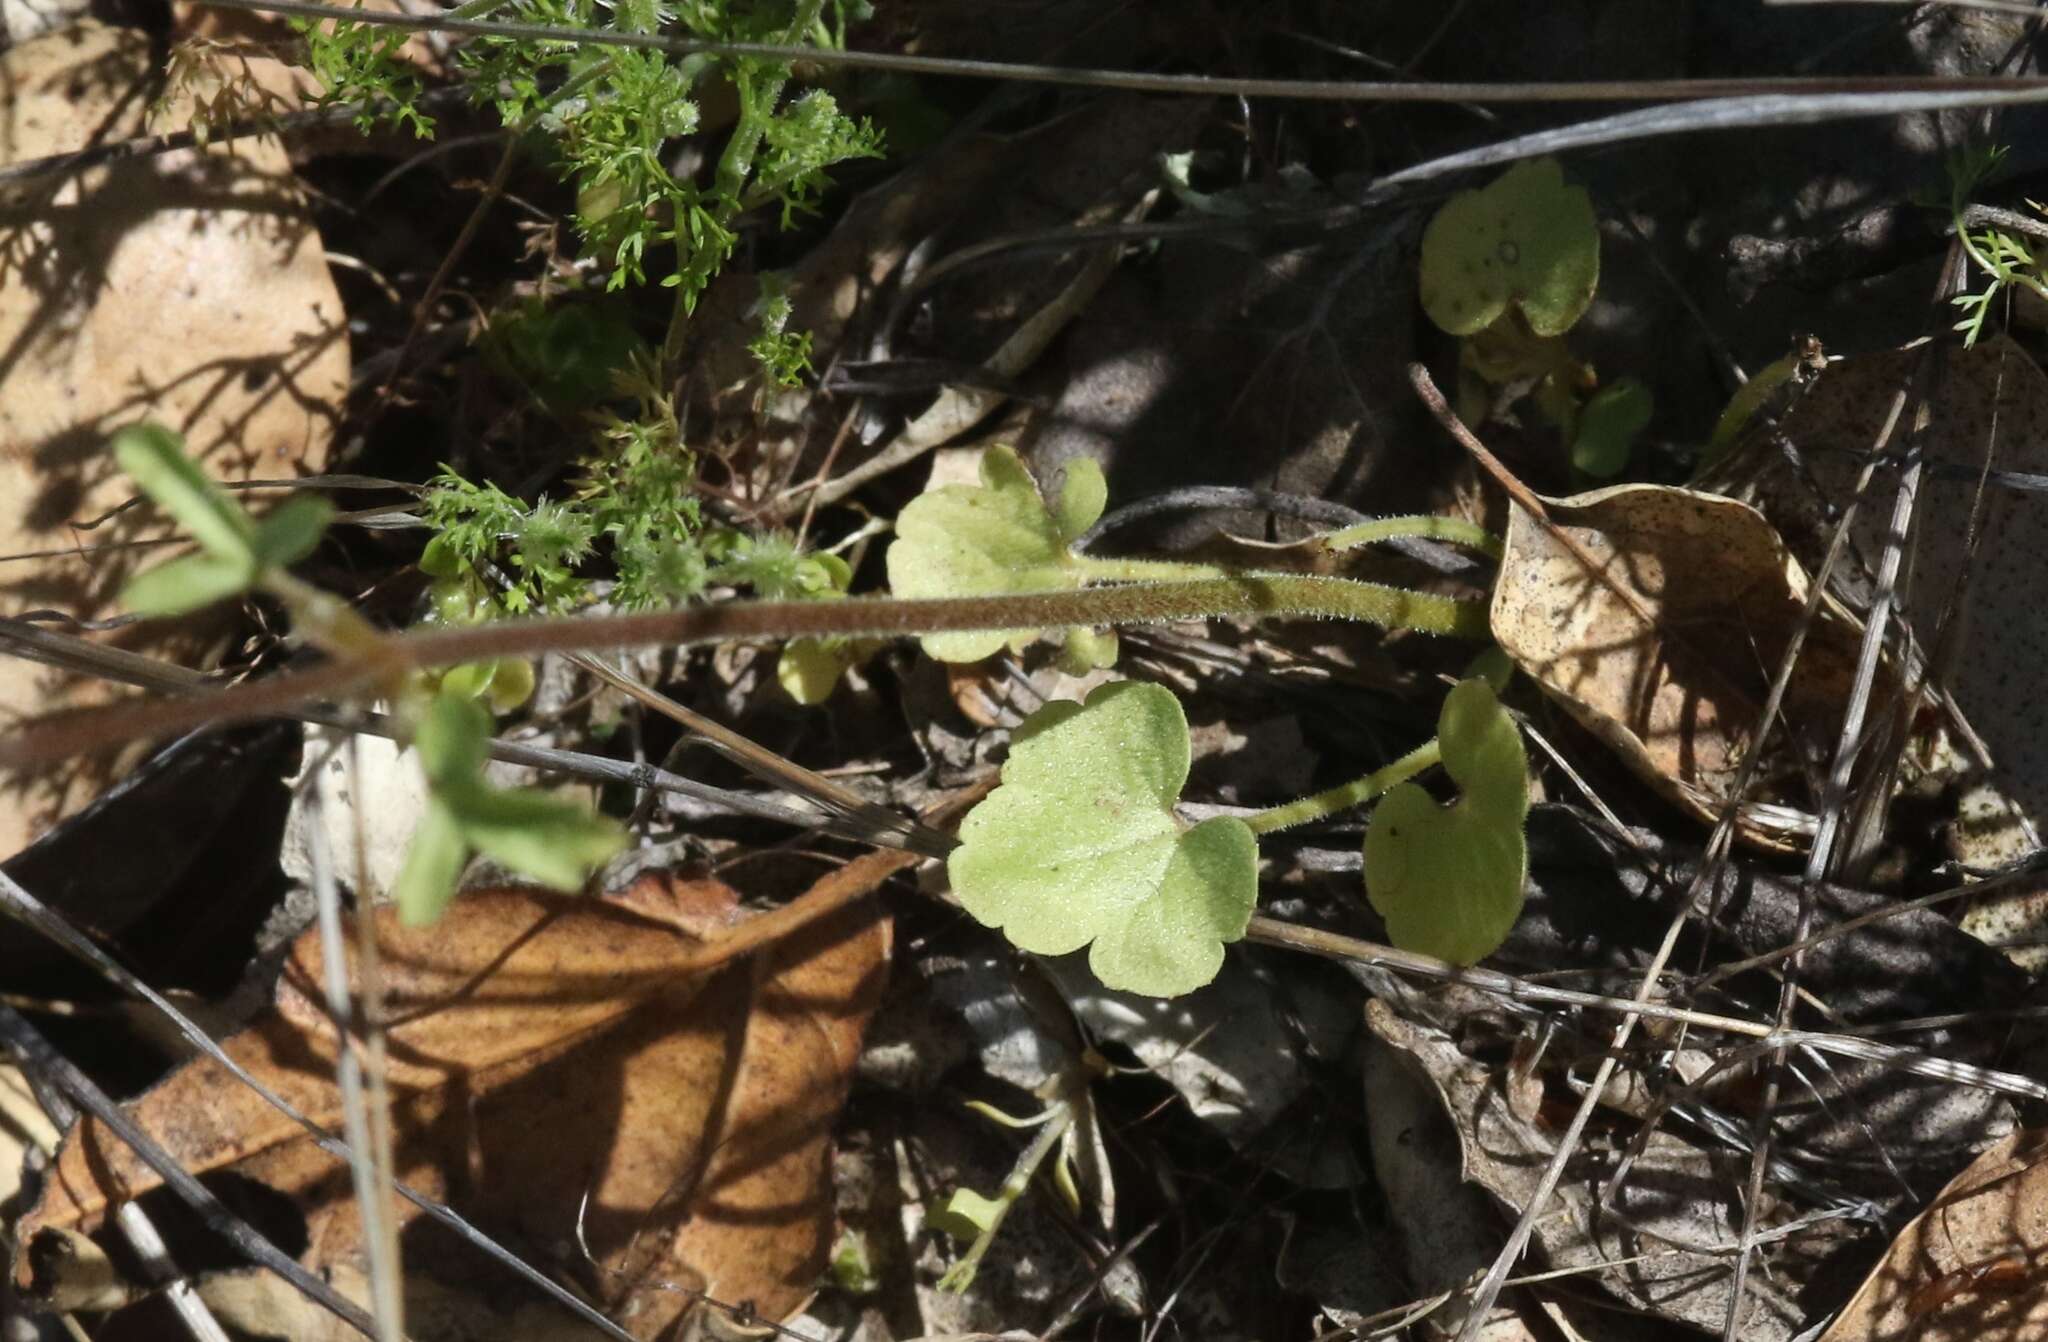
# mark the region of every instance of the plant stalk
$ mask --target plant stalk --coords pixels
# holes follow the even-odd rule
[[[1441,756],[1440,738],[1433,738],[1423,745],[1376,771],[1359,779],[1249,816],[1245,821],[1256,835],[1265,835],[1323,818],[1371,801],[1440,762]]]
[[[1436,539],[1465,546],[1497,559],[1504,553],[1504,541],[1481,527],[1462,519],[1433,515],[1413,515],[1375,519],[1325,534],[1319,539],[1326,550],[1337,551],[1398,538]]]
[[[1485,638],[1489,631],[1485,605],[1345,579],[1257,573],[1225,579],[1135,584],[1074,591],[965,598],[722,603],[640,614],[504,621],[472,626],[434,628],[382,638],[376,651],[190,698],[122,704],[16,729],[0,737],[0,765],[21,765],[58,759],[143,737],[275,715],[311,700],[339,698],[372,687],[396,670],[443,666],[500,657],[817,636],[894,637],[944,632],[1159,623],[1221,617],[1348,619],[1454,637]]]

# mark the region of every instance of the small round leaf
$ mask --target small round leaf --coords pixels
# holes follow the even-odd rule
[[[1188,992],[1212,980],[1221,967],[1224,944],[1241,938],[1257,897],[1256,843],[1250,828],[1237,818],[1216,818],[1184,830],[1173,809],[1189,770],[1190,750],[1187,723],[1175,696],[1159,686],[1121,681],[1100,687],[1082,704],[1053,702],[1032,715],[1016,733],[1001,785],[967,817],[948,865],[954,890],[969,913],[1028,952],[1057,956],[1093,943],[1090,966],[1107,987],[1165,997]]]
[[[1604,479],[1618,474],[1626,467],[1636,439],[1651,421],[1655,403],[1648,387],[1634,378],[1623,378],[1598,392],[1579,413],[1572,448],[1573,465],[1588,475]]]
[[[1555,336],[1569,329],[1590,305],[1599,277],[1599,235],[1589,196],[1583,188],[1568,186],[1556,159],[1521,162],[1484,189],[1459,193],[1441,208],[1425,230],[1421,254],[1420,297],[1429,318],[1449,334],[1468,337],[1492,324],[1511,304],[1519,307],[1536,336]]]
[[[1526,759],[1518,730],[1485,680],[1462,680],[1447,697],[1439,717],[1442,763],[1463,794],[1450,806],[1441,806],[1419,786],[1407,782],[1390,791],[1373,812],[1363,848],[1368,899],[1386,922],[1393,945],[1463,965],[1473,964],[1500,946],[1522,909],[1528,854],[1523,828],[1529,805]]]

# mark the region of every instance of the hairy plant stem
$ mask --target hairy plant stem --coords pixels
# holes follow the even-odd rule
[[[343,696],[374,687],[400,669],[435,667],[499,657],[818,636],[891,637],[945,632],[1157,623],[1219,617],[1346,619],[1455,637],[1483,638],[1489,633],[1485,605],[1351,580],[1293,575],[1257,574],[1220,579],[1132,584],[1076,591],[967,598],[720,603],[659,612],[434,628],[379,639],[379,650],[185,699],[123,704],[16,729],[0,737],[0,764],[17,765],[58,759],[142,737],[274,715],[311,700]]]
[[[1329,816],[1373,800],[1438,763],[1441,758],[1440,738],[1433,738],[1428,742],[1378,770],[1357,780],[1259,812],[1244,819],[1255,834],[1268,834]]]
[[[1476,524],[1461,519],[1432,515],[1413,515],[1375,519],[1324,534],[1319,540],[1325,549],[1336,551],[1399,538],[1435,539],[1469,547],[1496,559],[1504,553],[1504,541]]]
[[[1231,578],[1240,571],[1209,564],[1136,558],[1096,557],[1072,553],[1070,560],[1073,568],[1092,581],[1111,582],[1148,582]]]

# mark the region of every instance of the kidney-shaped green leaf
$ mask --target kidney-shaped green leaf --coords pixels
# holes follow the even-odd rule
[[[1187,723],[1176,697],[1159,686],[1121,681],[1100,687],[1082,704],[1059,702],[1040,708],[1017,731],[1000,786],[967,817],[948,865],[953,888],[968,912],[1027,951],[1056,956],[1093,943],[1089,962],[1100,981],[1113,988],[1159,996],[1183,994],[1211,981],[1221,967],[1224,943],[1241,938],[1257,897],[1256,841],[1248,825],[1225,816],[1185,829],[1172,810],[1189,771],[1190,751]]]
[[[906,505],[896,520],[897,539],[886,554],[892,593],[902,597],[963,597],[1074,589],[1086,580],[1069,553],[1068,543],[1099,516],[1107,494],[1098,465],[1084,457],[1070,463],[1055,515],[1014,451],[994,446],[982,455],[980,485],[950,485],[926,492]],[[1034,629],[931,634],[920,640],[928,655],[949,662],[975,661],[994,654],[1006,644],[1020,645],[1036,635]]]
[[[1484,189],[1459,193],[1442,207],[1425,229],[1421,250],[1420,297],[1433,323],[1452,335],[1468,336],[1490,326],[1512,303],[1520,308],[1536,336],[1556,336],[1571,328],[1592,301],[1599,275],[1599,234],[1588,192],[1566,184],[1559,162],[1547,158],[1519,163]]]
[[[1386,922],[1393,945],[1463,965],[1473,964],[1500,946],[1522,909],[1527,864],[1524,824],[1529,806],[1526,758],[1518,730],[1485,680],[1461,681],[1447,697],[1440,714],[1439,736],[1443,765],[1462,792],[1457,802],[1443,807],[1419,786],[1407,782],[1390,791],[1373,812],[1364,845],[1364,871],[1369,900]]]

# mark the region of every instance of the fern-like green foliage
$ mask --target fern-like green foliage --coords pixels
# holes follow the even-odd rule
[[[2048,299],[2048,283],[2032,242],[2020,234],[1993,227],[1972,230],[1965,222],[1965,211],[1975,190],[1996,174],[2007,152],[2003,145],[1967,149],[1950,161],[1950,206],[1954,229],[1967,256],[1984,275],[1984,286],[1959,293],[1951,300],[1963,315],[1953,328],[1963,334],[1965,347],[1976,344],[1993,312],[1996,300],[2014,286],[2024,287]],[[2043,208],[2030,201],[2038,213]]]
[[[315,102],[320,106],[350,103],[360,104],[353,121],[358,130],[367,134],[381,121],[410,127],[418,138],[431,138],[436,122],[416,107],[423,87],[415,71],[397,56],[407,37],[405,30],[373,26],[350,20],[336,20],[325,26],[313,20],[292,19],[292,27],[306,42],[306,62],[324,89]]]

